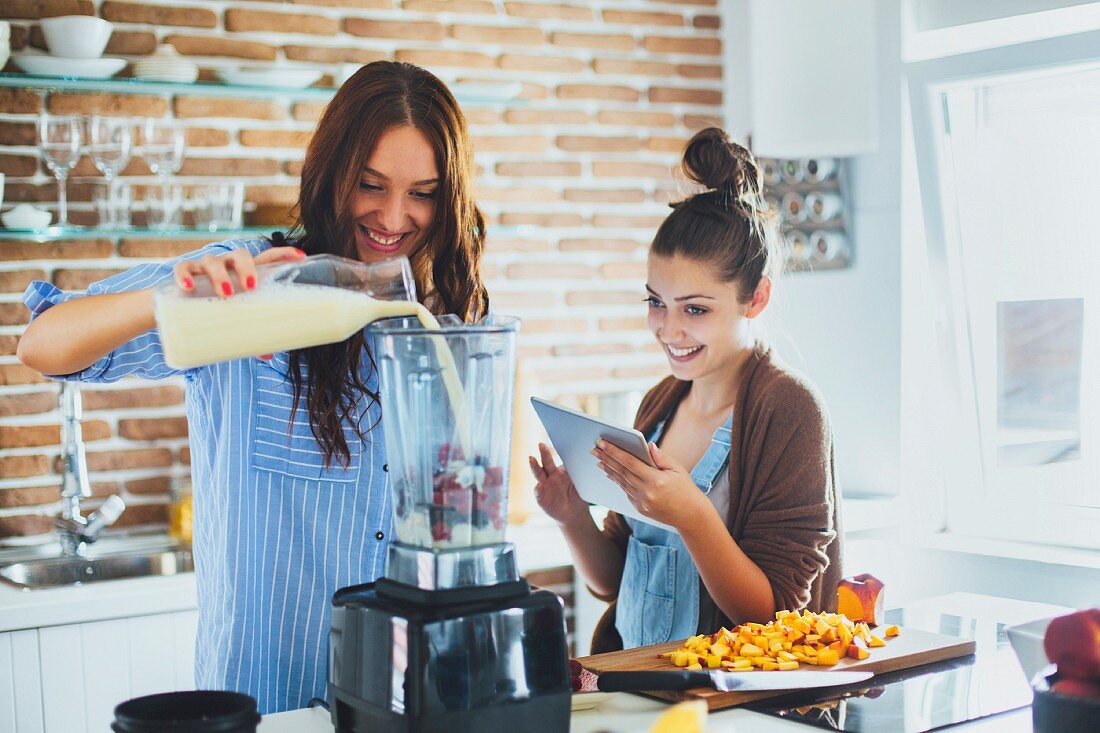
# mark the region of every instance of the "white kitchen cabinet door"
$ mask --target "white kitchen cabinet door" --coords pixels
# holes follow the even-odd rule
[[[0,634],[0,731],[14,731],[20,733],[44,733],[39,646],[37,630],[32,629],[4,633]]]

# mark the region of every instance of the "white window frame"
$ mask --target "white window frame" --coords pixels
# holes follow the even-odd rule
[[[943,530],[953,533],[1100,550],[1100,509],[1062,504],[1050,500],[1027,503],[998,501],[986,483],[976,395],[975,359],[972,353],[969,316],[963,296],[965,292],[952,208],[943,203],[954,199],[950,177],[940,177],[946,131],[942,92],[955,85],[1046,69],[1100,66],[1100,30],[979,51],[905,65],[923,220],[928,279],[924,302],[935,333],[939,372],[932,380],[936,429],[928,436],[924,452],[942,461],[942,495],[928,498],[937,516],[922,518],[923,531]],[[1096,380],[1095,365],[1082,363],[1082,379]],[[1097,445],[1086,445],[1094,436],[1082,435],[1082,451],[1096,451]],[[1099,327],[1086,319],[1086,331]],[[1082,410],[1098,408],[1085,404],[1083,391]]]

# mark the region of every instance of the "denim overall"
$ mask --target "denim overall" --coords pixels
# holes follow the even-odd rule
[[[617,602],[615,625],[626,649],[680,639],[696,634],[699,621],[700,583],[697,568],[679,534],[630,517],[623,517],[633,531],[629,537],[624,570]],[[721,474],[728,467],[732,414],[716,431],[706,452],[691,472],[695,484],[705,493],[709,493]],[[666,421],[662,420],[647,438],[652,441],[660,440]]]

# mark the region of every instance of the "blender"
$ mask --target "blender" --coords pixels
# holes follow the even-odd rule
[[[341,589],[333,597],[329,683],[332,722],[338,733],[366,731],[416,733],[485,730],[497,725],[526,733],[568,732],[571,691],[563,603],[554,593],[532,588],[518,573],[514,547],[505,541],[508,468],[518,319],[491,316],[472,326],[445,315],[439,329],[425,329],[416,318],[392,318],[370,326],[378,366],[394,525],[384,576],[373,583]]]

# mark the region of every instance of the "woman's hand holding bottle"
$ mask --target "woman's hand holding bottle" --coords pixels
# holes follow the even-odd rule
[[[266,264],[300,260],[306,258],[306,253],[297,247],[284,246],[269,248],[254,258],[246,248],[240,248],[219,256],[206,256],[200,259],[180,262],[174,267],[173,274],[176,283],[182,290],[191,291],[195,285],[195,277],[202,276],[209,278],[213,285],[215,293],[220,297],[230,297],[236,292],[229,274],[234,273],[239,284],[246,290],[253,290],[258,284],[256,266]]]
[[[571,479],[563,466],[556,465],[550,448],[545,443],[539,443],[540,460],[533,456],[529,456],[529,463],[533,474],[537,481],[535,488],[536,499],[541,509],[561,525],[568,526],[586,517],[590,518],[588,504],[579,495]]]

